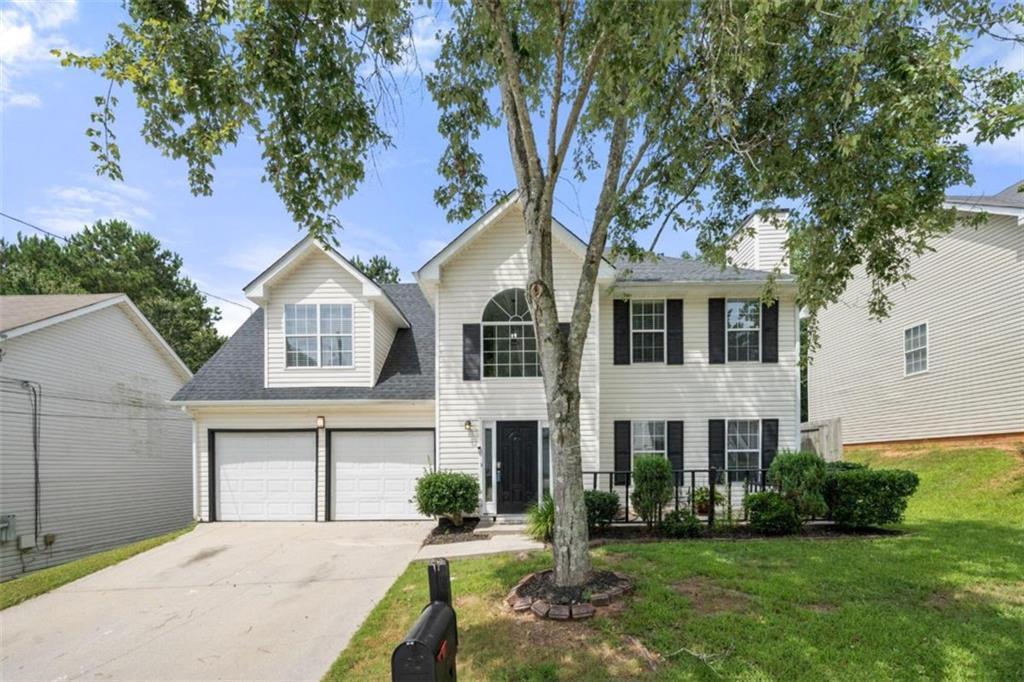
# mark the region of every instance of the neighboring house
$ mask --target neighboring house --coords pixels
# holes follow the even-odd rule
[[[851,444],[955,437],[1024,434],[1024,195],[1015,183],[995,196],[949,196],[946,203],[966,219],[985,212],[984,222],[976,226],[962,222],[930,245],[934,250],[914,259],[910,271],[914,280],[887,290],[893,304],[889,317],[878,321],[870,319],[867,306],[872,285],[860,269],[838,302],[820,313],[820,345],[809,368],[809,417],[812,422],[841,418],[844,443]]]
[[[189,370],[130,300],[123,294],[0,296],[0,578],[4,579],[186,526],[192,517],[191,424],[186,414],[166,401],[192,377]]]
[[[483,514],[518,515],[552,485],[546,406],[533,327],[524,296],[527,274],[526,233],[516,193],[479,218],[416,273],[418,284],[374,284],[333,248],[305,238],[245,288],[245,294],[261,307],[174,398],[195,417],[199,516],[204,520],[330,520],[419,518],[411,499],[416,479],[429,469],[464,471],[481,479]],[[799,410],[798,329],[794,281],[783,271],[778,277],[779,302],[763,307],[759,300],[768,272],[715,268],[697,261],[663,258],[646,263],[602,262],[580,380],[583,467],[588,472],[629,471],[633,457],[641,453],[667,456],[676,470],[766,467],[777,450],[797,447]],[[569,321],[585,245],[557,221],[553,229],[554,278],[560,319]]]

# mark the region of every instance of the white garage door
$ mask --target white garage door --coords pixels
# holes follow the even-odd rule
[[[433,431],[361,431],[332,433],[333,491],[333,520],[386,520],[421,519],[413,500],[416,480],[433,466],[434,435]]]
[[[249,432],[245,433],[217,433],[215,445],[217,519],[224,521],[258,521],[315,520],[315,459],[316,453],[315,432]]]

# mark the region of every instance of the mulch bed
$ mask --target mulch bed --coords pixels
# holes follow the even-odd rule
[[[474,533],[475,529],[480,522],[480,518],[465,518],[462,526],[455,526],[449,519],[441,518],[437,526],[433,528],[422,544],[427,545],[447,544],[483,540],[488,540],[491,536],[485,533]]]
[[[633,582],[628,576],[611,571],[594,571],[585,585],[574,588],[559,587],[554,584],[553,571],[547,570],[525,576],[511,591],[505,601],[516,612],[530,612],[538,618],[553,620],[581,620],[593,617],[599,607],[605,607],[633,590]]]
[[[653,542],[677,540],[660,533],[657,526],[649,530],[644,524],[621,524],[598,530],[592,533],[590,542],[591,548],[614,542],[624,541],[633,542]],[[870,538],[900,536],[906,533],[897,530],[873,528],[861,529],[843,528],[827,522],[811,523],[805,525],[800,533],[780,537],[815,539],[828,539],[852,537]],[[758,533],[745,524],[729,527],[720,527],[713,529],[704,528],[701,535],[697,539],[729,539],[738,540],[761,539],[781,536],[766,536]]]

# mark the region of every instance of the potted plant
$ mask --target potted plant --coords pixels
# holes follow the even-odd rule
[[[705,486],[696,489],[693,494],[693,503],[698,514],[706,515],[711,511],[710,494],[710,489]],[[724,503],[724,496],[716,490],[714,498],[714,503],[716,506]]]

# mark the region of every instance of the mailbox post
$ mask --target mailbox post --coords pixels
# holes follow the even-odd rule
[[[452,606],[452,596],[448,561],[443,558],[432,560],[428,566],[428,580],[430,591],[430,602],[423,610],[403,641],[394,649],[391,660],[393,682],[431,682],[456,680],[456,658],[458,643],[456,615]]]

